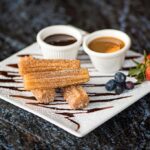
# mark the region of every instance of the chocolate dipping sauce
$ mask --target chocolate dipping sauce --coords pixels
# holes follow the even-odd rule
[[[72,44],[76,42],[78,40],[76,38],[70,35],[64,34],[53,34],[55,35],[51,35],[45,38],[44,41],[49,44],[56,46],[64,46]]]

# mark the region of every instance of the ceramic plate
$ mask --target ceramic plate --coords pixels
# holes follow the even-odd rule
[[[149,83],[145,82],[139,85],[136,84],[135,88],[131,91],[127,91],[120,95],[117,95],[112,92],[107,92],[104,86],[107,81],[113,77],[113,75],[102,75],[96,70],[94,68],[89,58],[82,49],[79,52],[78,57],[81,61],[82,66],[88,68],[90,73],[90,77],[91,77],[89,82],[83,85],[87,91],[90,98],[90,103],[88,107],[82,110],[75,110],[69,109],[68,105],[63,99],[61,95],[58,91],[54,102],[49,105],[34,105],[29,103],[35,101],[35,99],[32,94],[32,93],[24,90],[22,80],[18,73],[17,63],[19,58],[26,55],[31,55],[38,58],[42,58],[41,51],[36,42],[28,47],[22,50],[10,57],[0,63],[0,97],[4,100],[23,109],[32,113],[62,128],[72,134],[78,137],[82,137],[91,131],[129,106],[145,95],[149,92],[149,87],[148,89]],[[122,69],[127,75],[129,68],[134,67],[135,64],[132,61],[132,59],[136,59],[137,61],[141,61],[144,57],[140,54],[136,53],[132,51],[129,51],[126,57],[124,65]],[[127,80],[130,80],[136,83],[136,80],[132,78],[128,78]],[[86,32],[80,31],[84,34]]]

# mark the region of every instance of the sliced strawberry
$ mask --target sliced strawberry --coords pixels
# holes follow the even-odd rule
[[[150,67],[147,67],[146,70],[145,74],[146,76],[146,80],[150,80]]]

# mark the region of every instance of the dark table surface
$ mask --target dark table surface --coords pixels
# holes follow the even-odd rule
[[[0,0],[0,60],[4,59],[30,44],[35,42],[37,32],[41,29],[47,26],[57,24],[71,24],[90,32],[101,29],[110,28],[118,29],[126,32],[132,37],[132,49],[142,53],[144,48],[145,49],[150,52],[150,4],[149,0],[105,0],[52,0]],[[72,149],[85,149],[102,149],[106,150],[115,149],[150,149],[150,96],[149,94],[130,107],[108,121],[83,138],[78,138],[70,134],[50,123],[32,114],[2,100],[0,100],[0,149]]]

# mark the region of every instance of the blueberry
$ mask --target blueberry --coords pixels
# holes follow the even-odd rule
[[[115,89],[116,87],[116,81],[112,79],[113,80],[109,80],[106,84],[105,87],[107,91],[111,91]]]
[[[130,81],[127,81],[125,84],[126,89],[130,90],[134,88],[134,83]]]
[[[125,90],[126,87],[126,82],[118,83],[117,81],[117,84],[121,85]]]
[[[121,83],[125,82],[126,80],[126,75],[120,72],[118,72],[114,75],[116,76],[114,77],[116,82]]]
[[[115,93],[118,94],[119,94],[123,93],[124,89],[124,88],[121,84],[117,84],[115,89]]]

